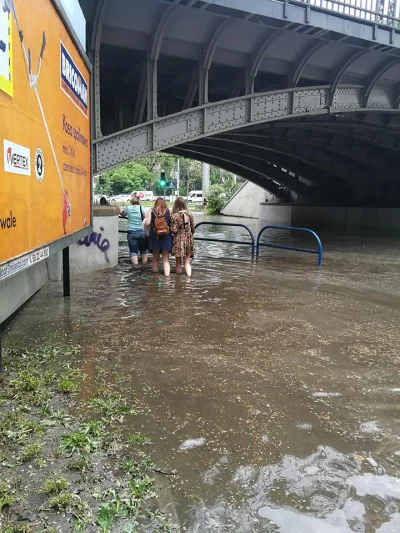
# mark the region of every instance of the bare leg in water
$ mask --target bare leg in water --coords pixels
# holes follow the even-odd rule
[[[165,276],[169,276],[170,275],[170,271],[169,252],[166,250],[162,250],[162,257],[164,269],[164,274]],[[157,272],[158,270],[158,262],[157,264]]]
[[[182,270],[181,257],[176,257],[176,274],[181,274],[182,272]]]
[[[158,273],[159,269],[159,262],[160,254],[159,250],[154,250],[153,253],[153,263],[152,268],[153,272]]]
[[[192,273],[192,268],[190,262],[190,256],[185,256],[184,259],[184,264],[186,275],[189,277],[191,277]]]

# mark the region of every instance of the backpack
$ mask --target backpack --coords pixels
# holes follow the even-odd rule
[[[159,217],[153,210],[154,218],[153,228],[157,238],[163,237],[167,236],[170,232],[170,229],[166,221],[165,216],[166,215],[162,216]]]

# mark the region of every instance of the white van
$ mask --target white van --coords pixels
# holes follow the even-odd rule
[[[196,202],[203,203],[203,191],[201,190],[193,190],[195,191],[190,191],[187,197],[188,204],[190,202]]]
[[[131,196],[135,196],[134,195],[138,196],[139,199],[143,201],[153,201],[154,199],[154,195],[152,191],[132,191]]]

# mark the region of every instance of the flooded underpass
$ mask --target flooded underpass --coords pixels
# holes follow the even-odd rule
[[[229,532],[308,533],[392,533],[400,531],[400,423],[398,407],[400,396],[399,361],[400,322],[399,241],[394,237],[365,234],[322,233],[325,257],[322,269],[317,268],[316,256],[263,248],[259,262],[251,260],[250,247],[200,242],[197,246],[192,279],[172,274],[169,280],[147,268],[131,269],[126,248],[121,246],[121,260],[117,269],[73,278],[71,300],[63,300],[60,283],[50,283],[35,296],[8,329],[5,343],[15,338],[38,342],[51,332],[67,336],[82,347],[82,367],[87,375],[82,398],[94,391],[110,367],[127,380],[120,380],[125,393],[140,400],[143,410],[138,416],[126,419],[126,432],[132,431],[131,424],[151,437],[154,461],[161,472],[160,479],[174,505],[181,529],[190,533]],[[273,242],[313,246],[312,240],[272,233]],[[200,229],[203,235],[209,232],[224,238],[239,238],[238,230],[220,227]],[[256,232],[259,221],[246,221]]]

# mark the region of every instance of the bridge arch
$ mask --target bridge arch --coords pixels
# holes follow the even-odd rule
[[[231,3],[221,0],[80,0],[92,31],[89,40],[94,60],[94,171],[99,172],[154,151],[182,151],[223,163],[232,165],[272,186],[281,180],[295,188],[306,186],[306,192],[331,195],[336,190],[354,196],[355,192],[365,195],[371,188],[393,192],[399,181],[397,177],[397,161],[400,154],[400,83],[400,31],[390,16],[380,21],[361,20],[362,8],[352,18],[325,8],[316,9],[311,2],[301,7],[296,0],[281,2],[265,0],[260,4],[237,1],[233,10]],[[295,17],[291,2],[295,2],[297,14],[304,13],[304,21]],[[288,171],[302,182],[288,179]],[[149,120],[143,124],[146,106]]]

